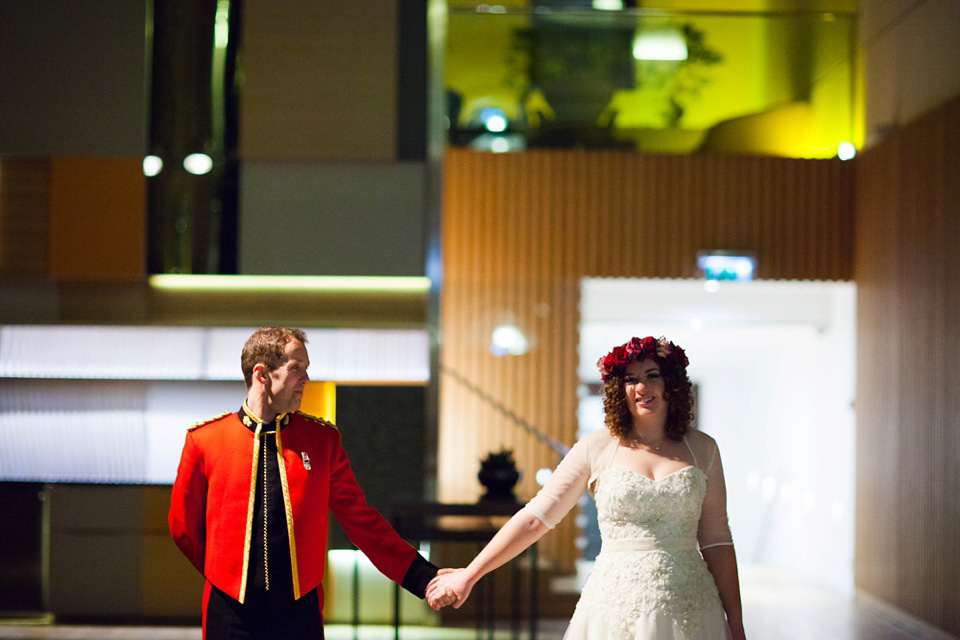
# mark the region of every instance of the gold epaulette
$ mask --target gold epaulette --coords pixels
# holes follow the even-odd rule
[[[232,413],[236,413],[233,411],[227,411],[219,415],[197,423],[188,428],[188,431],[193,431],[200,428],[204,426],[212,423]]]
[[[308,414],[298,410],[294,413],[313,422],[315,422],[335,429],[339,429],[335,424],[323,418]]]

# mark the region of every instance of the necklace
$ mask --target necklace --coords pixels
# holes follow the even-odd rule
[[[659,452],[661,448],[666,442],[668,438],[664,438],[655,444],[648,442],[636,437],[631,437],[629,438],[624,438],[631,448],[643,448],[655,452]]]

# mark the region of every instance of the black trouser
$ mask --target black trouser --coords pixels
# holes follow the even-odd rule
[[[289,592],[269,591],[249,588],[243,605],[207,582],[204,598],[203,633],[204,640],[324,640],[322,609],[318,589],[314,589],[295,601]]]

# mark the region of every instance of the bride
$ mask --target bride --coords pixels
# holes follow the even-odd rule
[[[598,429],[576,443],[538,494],[503,526],[499,532],[465,569],[443,569],[427,588],[427,599],[434,608],[455,598],[454,607],[461,606],[480,577],[511,560],[549,531],[572,509],[585,490],[596,500],[602,547],[565,634],[565,640],[744,640],[737,564],[726,513],[726,492],[720,455],[715,441],[707,434],[689,428],[693,417],[691,389],[685,352],[672,342],[647,336],[619,345],[597,362],[604,382],[605,429]]]

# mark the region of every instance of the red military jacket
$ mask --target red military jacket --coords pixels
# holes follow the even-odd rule
[[[399,536],[379,512],[367,504],[341,444],[340,433],[332,423],[298,412],[279,416],[276,423],[285,426],[277,432],[278,461],[290,546],[294,597],[298,599],[321,583],[325,567],[329,508],[352,541],[384,575],[399,584],[420,554]],[[245,599],[248,577],[248,561],[251,541],[260,436],[246,428],[235,411],[194,426],[188,431],[173,489],[168,522],[173,539],[182,552],[210,583],[242,603]]]

